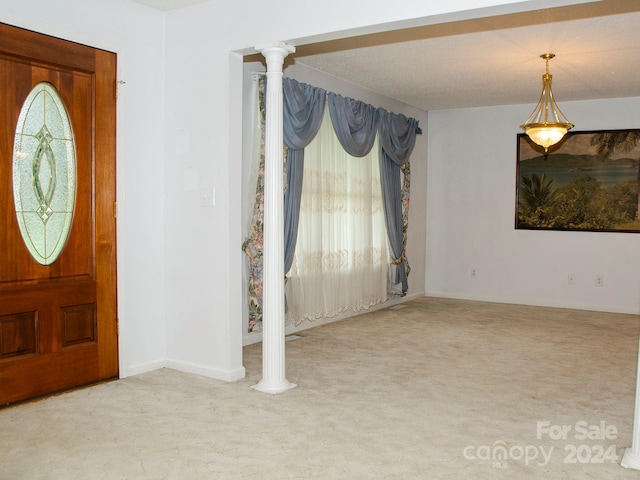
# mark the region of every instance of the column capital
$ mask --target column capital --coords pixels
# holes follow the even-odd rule
[[[256,46],[255,50],[263,55],[268,61],[270,58],[277,59],[278,58],[282,60],[288,55],[295,52],[295,47],[281,42],[266,44]]]

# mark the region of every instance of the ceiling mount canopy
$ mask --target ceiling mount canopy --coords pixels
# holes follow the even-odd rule
[[[556,104],[552,90],[552,76],[549,72],[549,60],[556,56],[552,53],[546,53],[539,56],[546,61],[546,72],[542,77],[543,88],[538,102],[533,111],[524,123],[520,126],[531,139],[535,143],[543,147],[547,153],[549,147],[559,142],[563,137],[574,125],[565,117]]]

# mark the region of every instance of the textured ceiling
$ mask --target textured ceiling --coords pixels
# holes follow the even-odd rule
[[[640,0],[604,0],[582,4],[426,26],[306,45],[298,44],[296,53],[286,60],[306,65],[425,110],[434,110],[495,105],[536,103],[541,89],[541,77],[545,70],[545,63],[538,55],[548,52],[555,53],[557,57],[550,61],[550,72],[553,76],[553,90],[560,107],[563,101],[640,96]],[[196,3],[199,0],[137,0],[164,9]]]
[[[433,110],[507,104],[536,103],[540,92],[546,63],[538,55],[549,52],[557,55],[550,62],[550,72],[553,76],[553,90],[558,102],[587,99],[640,96],[640,0],[626,1],[609,1],[437,25],[384,34],[299,47],[294,60],[425,110]]]

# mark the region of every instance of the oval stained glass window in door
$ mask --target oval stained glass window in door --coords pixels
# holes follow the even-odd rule
[[[36,85],[25,100],[19,115],[15,136],[13,159],[13,186],[15,210],[21,234],[27,248],[35,260],[41,264],[48,265],[54,262],[62,251],[68,238],[72,223],[75,200],[76,176],[76,162],[74,141],[72,128],[67,111],[55,87],[49,83],[43,82]]]

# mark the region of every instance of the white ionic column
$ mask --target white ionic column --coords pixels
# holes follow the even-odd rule
[[[284,285],[284,218],[283,119],[283,64],[285,56],[296,51],[294,47],[281,43],[255,48],[265,57],[267,65],[267,88],[266,93],[264,199],[263,299],[263,339],[262,344],[263,376],[260,382],[252,387],[259,391],[274,394],[283,392],[297,386],[287,381],[285,374],[285,332]]]
[[[624,453],[621,463],[622,467],[627,468],[640,469],[640,390],[640,340],[639,342],[636,381],[636,391],[635,406],[633,430],[632,440],[632,444],[631,448],[627,448]]]

